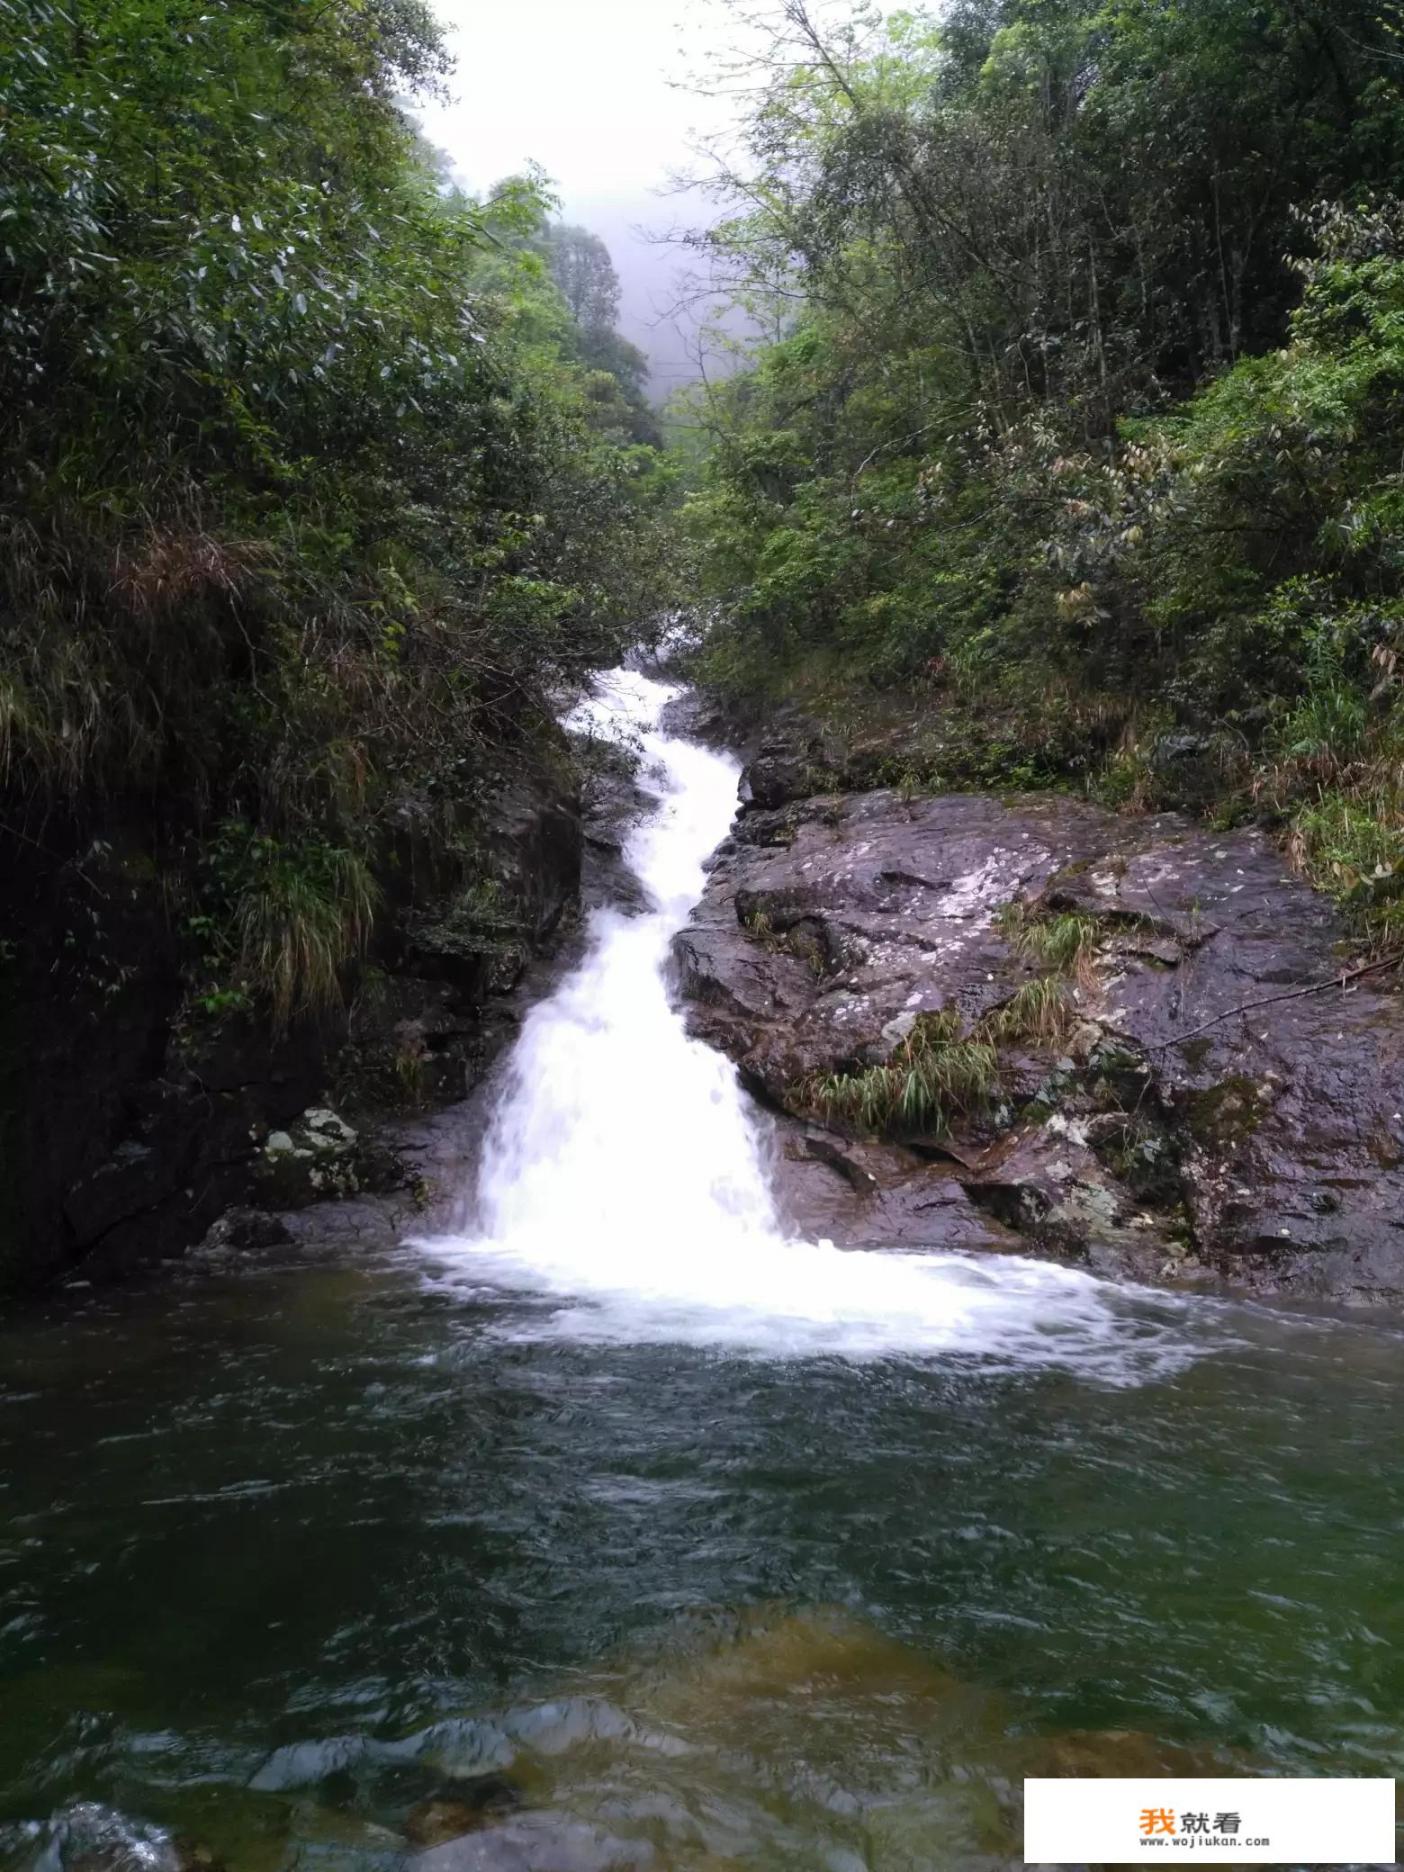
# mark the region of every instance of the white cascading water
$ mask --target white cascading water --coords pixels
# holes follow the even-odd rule
[[[1114,1383],[1136,1382],[1176,1370],[1194,1356],[1180,1301],[1117,1289],[1073,1270],[1008,1256],[849,1250],[787,1238],[777,1223],[758,1124],[728,1059],[687,1034],[667,985],[670,940],[702,893],[706,860],[726,834],[734,814],[739,766],[734,759],[659,731],[659,717],[677,689],[626,669],[603,676],[566,725],[641,740],[640,784],[657,806],[629,836],[625,857],[650,897],[647,912],[595,911],[583,960],[529,1015],[513,1051],[479,1166],[472,1233],[414,1243],[450,1281],[551,1301],[521,1310],[504,1329],[518,1336],[709,1345],[762,1356],[970,1355],[997,1365],[1059,1365]]]

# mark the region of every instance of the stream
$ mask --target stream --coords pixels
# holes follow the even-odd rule
[[[572,724],[638,737],[650,810],[625,853],[650,907],[594,912],[581,960],[531,1012],[497,1082],[495,1110],[454,1231],[349,1255],[338,1236],[205,1257],[25,1311],[0,1326],[0,1867],[19,1872],[175,1872],[175,1868],[595,1872],[636,1865],[666,1872],[897,1872],[1020,1864],[1018,1784],[1036,1773],[1404,1773],[1404,1347],[1392,1324],[1111,1286],[1070,1268],[1001,1256],[853,1251],[785,1238],[769,1195],[767,1131],[723,1057],[688,1037],[670,995],[667,957],[734,811],[737,763],[658,729],[669,686],[615,671]]]

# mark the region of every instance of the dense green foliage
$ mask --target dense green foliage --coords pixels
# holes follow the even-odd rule
[[[711,460],[691,511],[715,618],[704,659],[711,680],[740,692],[784,692],[915,723],[904,777],[1085,781],[1132,802],[1178,799],[1186,789],[1163,755],[1187,751],[1203,806],[1290,817],[1300,857],[1387,928],[1403,874],[1400,700],[1404,290],[1403,17],[1391,0],[955,0],[942,14],[822,19],[801,0],[784,0],[772,28],[745,147],[721,180],[739,212],[704,238],[741,300],[781,334],[741,373],[699,392],[696,417],[712,434]]]
[[[367,867],[402,801],[471,797],[480,775],[534,730],[543,684],[612,657],[664,595],[666,476],[638,436],[628,389],[606,396],[545,263],[549,207],[534,183],[508,184],[480,203],[445,188],[398,100],[443,71],[442,45],[422,0],[115,0],[96,8],[49,0],[0,0],[0,754],[11,837],[54,823],[98,825],[123,802],[157,824],[173,886],[203,950],[234,988],[265,992],[278,1019],[335,994],[339,966],[362,939],[374,909]]]

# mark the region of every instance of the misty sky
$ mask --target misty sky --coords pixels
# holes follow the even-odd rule
[[[718,127],[722,106],[674,87],[715,59],[730,39],[720,8],[663,0],[435,0],[457,62],[449,103],[422,110],[425,133],[448,153],[466,186],[477,192],[534,160],[552,177],[560,194],[563,218],[587,225],[607,241],[624,289],[621,322],[625,334],[654,358],[657,390],[690,373],[682,336],[657,321],[685,257],[649,244],[633,231],[640,223],[656,230],[705,217],[705,204],[675,202],[662,195],[671,173],[690,167],[689,131]]]

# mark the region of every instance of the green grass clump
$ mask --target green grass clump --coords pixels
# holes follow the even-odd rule
[[[270,1006],[274,1034],[284,1032],[295,1014],[326,1012],[340,1003],[342,969],[364,946],[372,927],[377,891],[363,863],[347,851],[330,852],[328,864],[311,873],[289,865],[269,870],[241,896],[236,915],[239,935],[241,973],[261,991]]]
[[[1077,1020],[1073,988],[1063,973],[1050,971],[1022,984],[1008,1000],[985,1015],[969,1032],[954,1008],[923,1014],[888,1062],[859,1071],[822,1076],[807,1082],[799,1103],[828,1119],[838,1119],[873,1133],[946,1133],[955,1119],[973,1116],[990,1106],[999,1085],[999,1047],[1024,1042],[1053,1047],[1065,1039]],[[1060,957],[1069,971],[1087,954],[1097,926],[1090,917],[1064,916],[1029,926],[1052,936],[1047,953]]]
[[[999,920],[1003,932],[1014,948],[1031,961],[1051,971],[1066,975],[1075,974],[1090,961],[1103,931],[1096,917],[1076,912],[1045,914],[1016,903],[1008,906]]]
[[[1022,985],[1009,1000],[986,1016],[980,1030],[998,1045],[1028,1041],[1052,1046],[1065,1037],[1074,1023],[1075,1013],[1068,984],[1057,976],[1050,975],[1039,977]]]
[[[838,1118],[874,1132],[923,1131],[945,1134],[954,1118],[972,1115],[987,1106],[999,1080],[996,1048],[987,1039],[964,1035],[962,1022],[956,1010],[943,1010],[921,1016],[890,1062],[855,1073],[828,1075],[812,1083],[808,1101],[826,1117]]]

